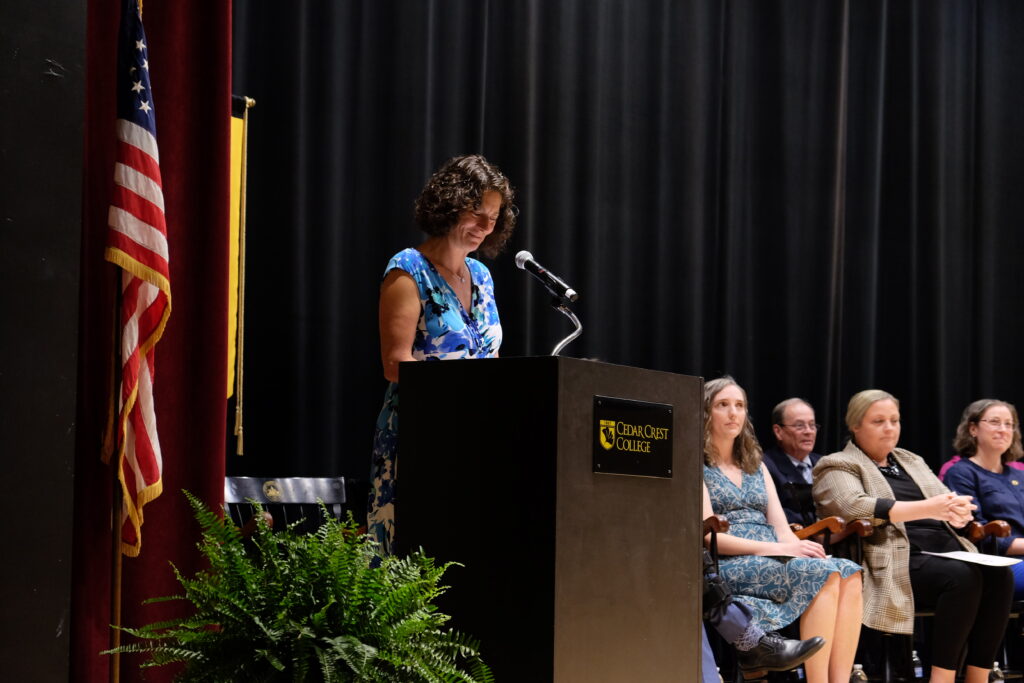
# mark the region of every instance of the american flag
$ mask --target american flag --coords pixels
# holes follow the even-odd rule
[[[108,216],[108,232],[105,259],[121,267],[121,380],[118,418],[116,428],[118,473],[123,494],[122,515],[122,553],[136,557],[140,551],[143,506],[162,492],[162,460],[153,401],[154,349],[162,334],[171,310],[167,233],[146,39],[138,0],[123,0],[117,67],[117,157],[114,169],[114,188]]]

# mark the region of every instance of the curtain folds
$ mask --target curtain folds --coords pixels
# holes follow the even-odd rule
[[[455,153],[480,152],[502,167],[517,188],[521,220],[508,252],[491,264],[505,327],[505,356],[545,354],[570,330],[532,281],[514,268],[510,254],[525,248],[582,293],[576,309],[585,332],[566,354],[708,377],[730,372],[748,390],[755,426],[767,438],[769,411],[779,399],[801,394],[818,408],[820,451],[841,447],[846,399],[861,388],[884,387],[903,400],[903,444],[937,465],[946,458],[961,407],[984,394],[1019,399],[1017,376],[1006,371],[1020,327],[1020,193],[1016,188],[1024,146],[1015,121],[1022,108],[1024,6],[1013,2],[566,0],[296,3],[288,8],[241,0],[235,2],[235,90],[256,98],[250,145],[247,455],[229,460],[228,470],[252,474],[340,474],[365,480],[372,427],[384,387],[378,360],[376,310],[379,276],[391,254],[420,240],[411,218],[413,201],[430,170]]]
[[[140,556],[123,560],[121,623],[135,627],[187,613],[184,605],[176,602],[143,606],[144,599],[180,593],[170,562],[188,577],[201,567],[197,526],[182,490],[186,489],[213,506],[223,501],[224,476],[229,158],[231,3],[209,3],[192,0],[145,0],[143,14],[148,44],[168,236],[173,310],[155,354],[154,404],[163,458],[163,493],[146,507]],[[90,0],[88,9],[79,346],[79,392],[76,440],[71,648],[71,681],[106,683],[112,658],[98,653],[110,646],[112,566],[111,537],[111,487],[115,469],[100,463],[100,451],[110,392],[115,300],[115,268],[103,260],[115,156],[115,67],[120,0]],[[121,681],[143,681],[138,655],[121,658]],[[145,681],[171,681],[173,666],[145,671]]]

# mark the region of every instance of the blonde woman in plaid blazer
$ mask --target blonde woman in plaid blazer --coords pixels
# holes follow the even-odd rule
[[[977,552],[973,545],[953,531],[966,525],[974,508],[968,496],[959,496],[945,488],[920,456],[896,447],[900,433],[899,403],[892,395],[878,389],[857,393],[850,401],[845,421],[853,438],[842,451],[823,457],[814,469],[813,493],[820,514],[869,519],[875,526],[874,534],[864,540],[864,602],[863,623],[870,628],[892,633],[912,634],[915,600],[935,609],[935,624],[931,650],[931,682],[938,683],[953,682],[959,657],[967,645],[966,683],[985,683],[1008,618],[1013,586],[1011,571],[1004,567],[989,567],[923,553],[962,550]]]

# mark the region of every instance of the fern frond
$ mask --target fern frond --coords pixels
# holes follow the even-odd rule
[[[297,522],[276,533],[261,521],[250,539],[243,539],[237,525],[186,492],[203,536],[197,544],[209,567],[187,577],[171,565],[182,590],[181,594],[152,598],[146,602],[184,601],[192,607],[191,615],[122,630],[138,640],[115,650],[148,655],[144,667],[179,662],[186,664],[178,680],[188,683],[233,681],[398,682],[456,681],[486,683],[493,681],[474,640],[442,627],[449,619],[432,602],[449,588],[440,581],[454,562],[438,564],[421,550],[404,558],[386,557],[375,563],[379,550],[375,540],[359,532],[350,512],[344,521],[335,520],[321,502],[322,525],[312,534],[300,534]],[[262,507],[251,501],[258,519],[262,520]]]

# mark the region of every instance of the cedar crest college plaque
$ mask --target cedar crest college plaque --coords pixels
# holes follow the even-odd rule
[[[593,407],[593,472],[598,473],[667,478],[672,478],[672,405],[595,395]]]

